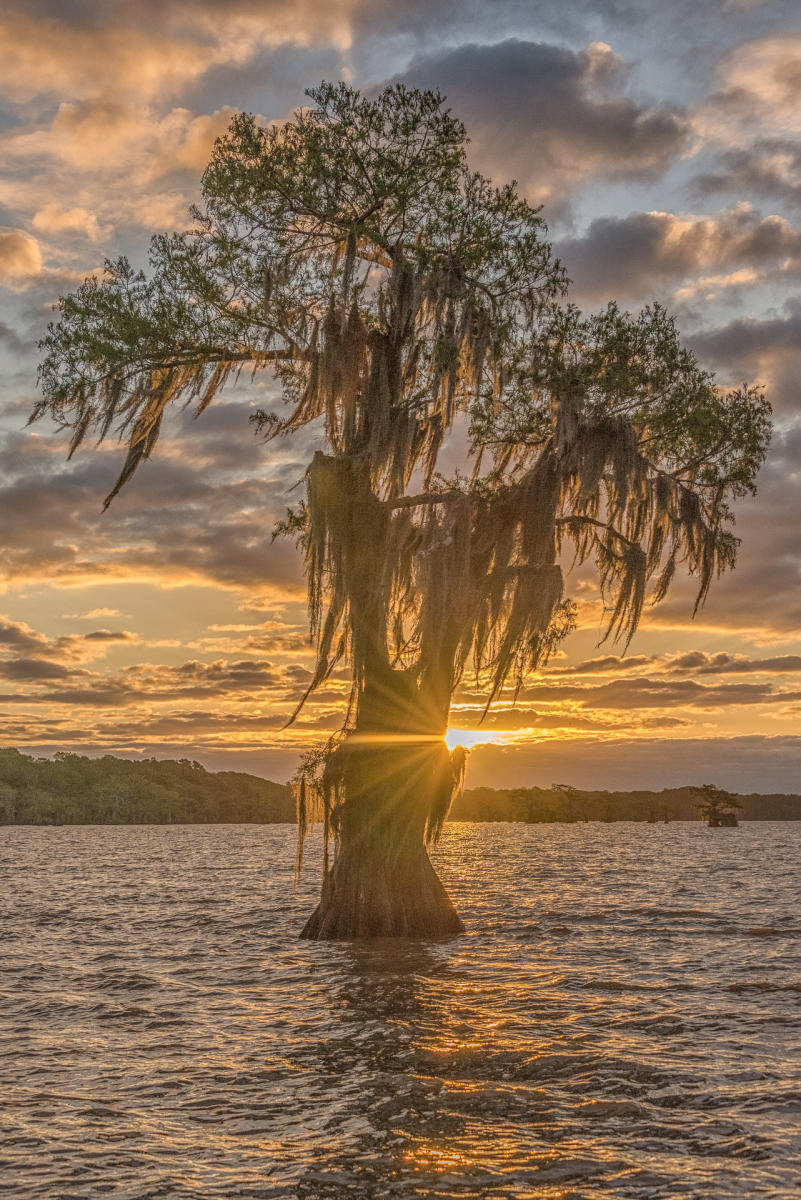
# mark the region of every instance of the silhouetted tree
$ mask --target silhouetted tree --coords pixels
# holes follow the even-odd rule
[[[550,786],[552,792],[562,797],[562,820],[569,822],[573,822],[583,818],[582,801],[582,794],[579,789],[571,785],[554,783]]]
[[[348,664],[354,687],[341,734],[305,762],[298,779],[300,848],[308,820],[321,817],[337,851],[305,936],[449,935],[462,927],[424,846],[437,837],[464,766],[464,752],[449,754],[443,740],[453,691],[468,667],[486,687],[487,703],[543,662],[573,625],[573,608],[564,598],[560,551],[595,562],[608,611],[608,634],[630,641],[651,580],[656,601],[666,594],[678,563],[697,576],[700,604],[715,574],[734,563],[736,541],[729,529],[731,498],[752,490],[769,429],[763,396],[747,387],[724,395],[679,342],[673,322],[659,305],[632,317],[612,305],[588,318],[564,301],[565,273],[552,255],[542,218],[511,185],[497,187],[467,167],[465,131],[436,94],[392,86],[372,100],[343,85],[324,85],[310,93],[312,104],[281,126],[260,127],[252,116],[239,115],[215,146],[190,232],[154,238],[149,279],[120,259],[61,302],[61,318],[45,337],[38,416],[49,414],[72,431],[71,451],[91,432],[121,431],[129,450],[107,504],[154,449],[167,405],[192,403],[199,414],[243,367],[271,370],[283,386],[284,412],[259,416],[266,438],[282,437],[312,424],[324,441],[307,468],[305,501],[283,524],[304,546],[317,663],[308,691],[318,688],[338,664]],[[438,472],[443,443],[459,422],[471,471],[445,479]]]
[[[736,812],[743,807],[731,793],[713,784],[696,785],[690,788],[699,798],[698,806],[699,816],[707,820],[709,827],[736,826],[738,822]]]

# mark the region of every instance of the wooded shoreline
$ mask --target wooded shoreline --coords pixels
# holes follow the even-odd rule
[[[192,760],[130,760],[107,756],[96,758],[61,753],[53,759],[33,758],[12,749],[0,750],[0,825],[295,823],[295,802],[288,786],[240,772],[209,772]],[[634,821],[653,822],[698,820],[698,796],[688,787],[661,790],[588,791],[556,786],[550,788],[468,789],[453,804],[448,821],[545,823],[591,821]],[[741,806],[740,820],[801,820],[801,794],[737,794]]]

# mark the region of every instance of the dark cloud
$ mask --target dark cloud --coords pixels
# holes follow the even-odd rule
[[[117,632],[102,630],[87,634],[68,635],[52,638],[32,629],[27,623],[14,621],[0,615],[0,653],[10,654],[23,659],[38,659],[65,662],[73,662],[98,655],[96,644],[111,644],[137,641],[135,636],[125,631]]]
[[[73,668],[52,660],[20,657],[0,663],[0,676],[29,682],[82,679],[80,687],[66,686],[57,690],[29,691],[16,697],[21,701],[88,705],[122,703],[148,706],[192,699],[221,700],[227,698],[250,698],[255,702],[269,701],[284,706],[295,703],[298,680],[308,676],[308,671],[301,664],[275,665],[268,660],[218,660],[208,663],[192,659],[179,664],[138,664],[123,668],[117,675]],[[319,693],[317,702],[331,704],[331,694]],[[224,719],[232,722],[230,715]]]
[[[100,681],[85,687],[70,687],[17,697],[18,701],[63,705],[73,705],[83,707],[120,707],[131,702],[133,698],[131,690],[120,686],[112,681]]]
[[[758,138],[751,145],[722,152],[718,155],[715,167],[699,173],[694,182],[694,193],[700,198],[708,198],[720,194],[765,197],[773,201],[783,201],[794,207],[801,205],[801,148],[797,142],[784,138]]]
[[[32,654],[45,654],[49,652],[53,644],[52,640],[32,629],[24,623],[12,621],[0,616],[0,647],[8,648],[14,652]]]
[[[691,680],[668,681],[646,677],[613,680],[600,685],[543,684],[525,688],[521,693],[521,699],[535,703],[568,701],[579,702],[584,708],[603,709],[636,710],[659,708],[684,707],[703,709],[756,705],[798,699],[801,692],[775,692],[770,684],[745,683],[706,686]]]
[[[771,657],[751,658],[744,655],[736,655],[723,651],[712,653],[701,650],[695,650],[682,653],[659,656],[647,655],[607,656],[563,666],[555,666],[548,669],[547,676],[584,676],[598,674],[615,676],[625,672],[647,670],[651,677],[654,673],[711,675],[734,674],[794,674],[801,671],[801,655],[785,654]]]
[[[550,668],[549,674],[564,675],[582,675],[603,673],[603,674],[628,671],[651,665],[654,661],[653,656],[643,655],[633,655],[625,657],[613,655],[609,655],[565,666],[555,666]]]
[[[14,328],[0,320],[0,346],[3,347],[12,354],[17,355],[22,354],[26,348],[26,344]]]
[[[528,0],[405,0],[401,5],[390,0],[333,0],[323,13],[315,0],[228,0],[224,14],[229,23],[252,16],[276,27],[289,16],[308,39],[331,34],[327,21],[338,20],[357,43],[383,35],[396,39],[399,33],[417,42],[451,39],[469,29],[482,33],[482,41],[497,37],[499,29],[539,29],[562,38],[582,39],[614,34],[651,50],[658,47],[660,58],[686,56],[688,46],[699,53],[703,69],[709,71],[709,45],[716,49],[775,29],[784,30],[798,14],[793,0],[774,0],[768,5],[740,0],[674,0],[671,5],[655,6],[648,0],[541,0],[535,5]],[[200,32],[220,23],[220,0],[114,0],[114,4],[91,0],[25,0],[24,11],[38,17],[55,18],[74,26],[102,27],[110,22],[121,26],[168,30],[192,28]]]
[[[599,733],[618,732],[631,726],[630,714],[624,711],[580,712],[573,708],[554,711],[528,708],[522,705],[513,707],[500,707],[492,710],[479,726],[477,710],[461,710],[457,708],[452,714],[450,723],[453,728],[490,733],[494,730],[531,730],[535,733],[547,730],[576,730]],[[691,724],[687,718],[665,713],[642,716],[638,721],[638,728],[678,728]]]
[[[66,667],[62,664],[45,660],[20,658],[0,662],[0,676],[10,680],[30,682],[68,678],[72,678],[78,675],[85,675],[89,672]]]
[[[670,659],[668,665],[668,671],[692,671],[699,674],[786,673],[793,673],[801,671],[801,655],[782,655],[757,659],[753,659],[742,656],[734,656],[725,652],[711,654],[701,651],[695,651]]]
[[[292,448],[258,444],[247,421],[247,405],[225,404],[218,413],[212,407],[198,423],[177,412],[158,449],[105,515],[100,507],[121,463],[121,450],[85,450],[68,465],[63,463],[64,440],[37,434],[11,434],[0,454],[0,509],[16,514],[0,549],[0,574],[13,581],[44,577],[72,582],[121,578],[201,579],[236,588],[279,588],[298,594],[302,587],[300,560],[293,542],[285,539],[272,540],[272,527],[298,495],[293,489],[304,471]],[[202,425],[208,415],[208,432]]]
[[[87,642],[119,643],[134,642],[138,640],[135,634],[125,631],[96,630],[90,633],[81,635],[82,639]]]
[[[739,268],[753,268],[759,272],[780,267],[787,277],[789,262],[801,262],[801,232],[776,214],[764,217],[745,204],[715,217],[686,217],[664,212],[634,212],[625,217],[596,218],[582,237],[561,240],[555,247],[573,282],[578,299],[594,301],[615,297],[635,299],[651,296],[679,282],[734,272]],[[747,273],[740,278],[754,283]]]
[[[781,314],[760,317],[754,316],[738,317],[725,325],[691,334],[688,340],[697,354],[722,368],[729,367],[737,370],[756,371],[762,363],[775,370],[777,362],[781,364],[801,351],[801,303],[792,300]],[[795,406],[801,411],[801,403]]]
[[[685,145],[687,123],[679,109],[625,96],[626,72],[623,62],[605,46],[597,45],[578,52],[558,46],[512,39],[493,45],[466,45],[414,62],[402,78],[413,86],[439,88],[447,97],[450,107],[464,120],[472,141],[472,157],[479,168],[500,179],[516,176],[531,197],[554,208],[564,203],[569,192],[593,176],[623,181],[653,179],[662,173]]]
[[[183,733],[189,738],[200,738],[209,733],[229,734],[234,725],[241,732],[277,731],[284,724],[285,718],[279,714],[268,714],[253,716],[246,715],[233,719],[229,716],[214,714],[203,708],[165,715],[132,723],[128,727],[132,738],[175,736]],[[97,736],[118,738],[126,734],[126,722],[115,721],[111,724],[98,724]]]

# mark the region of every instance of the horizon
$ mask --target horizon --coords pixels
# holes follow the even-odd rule
[[[291,787],[292,775],[281,780],[256,769],[258,762],[249,770],[234,756],[231,764],[227,764],[224,755],[215,763],[185,756],[178,758],[148,752],[124,751],[113,753],[106,751],[88,752],[84,751],[66,751],[90,759],[98,759],[108,756],[133,763],[191,761],[197,762],[208,774],[233,772],[242,774],[284,787]],[[655,793],[693,788],[699,784],[699,779],[685,779],[680,782],[681,774],[677,772],[673,781],[660,786],[650,784],[640,775],[603,788],[592,784],[592,764],[583,768],[587,780],[579,785],[564,777],[560,777],[561,783],[588,792],[627,792],[646,791]],[[516,776],[501,786],[489,781],[495,779],[496,773],[489,767],[474,781],[466,780],[465,791],[486,790],[539,789],[547,791],[560,785],[555,778],[547,782],[543,779],[536,782]],[[801,787],[793,787],[793,777],[788,774],[789,787],[767,790],[763,788],[742,786],[743,778],[741,774],[738,784],[730,784],[727,788],[717,779],[704,778],[704,782],[712,782],[737,795],[801,795]],[[14,750],[28,757],[54,761],[58,750],[38,757],[28,749],[0,746],[0,753],[4,750]],[[749,774],[744,779],[754,781]]]

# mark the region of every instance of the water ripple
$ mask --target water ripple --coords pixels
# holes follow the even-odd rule
[[[292,894],[293,830],[274,826],[4,828],[0,833],[4,951],[0,991],[0,1196],[21,1200],[294,1198],[489,1197],[541,1200],[795,1197],[801,1175],[801,957],[798,897],[801,827],[777,823],[746,824],[735,831],[676,825],[450,825],[436,858],[469,928],[451,944],[399,942],[310,945],[295,938],[319,884],[311,868]]]

